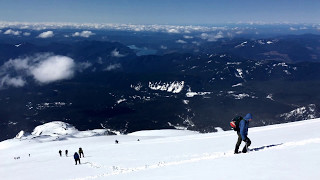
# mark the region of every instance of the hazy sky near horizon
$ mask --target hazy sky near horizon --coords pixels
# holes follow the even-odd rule
[[[320,23],[320,0],[49,0],[0,0],[0,21],[19,22],[63,22],[86,23],[103,23],[146,24],[180,24],[184,25],[233,23],[246,22],[281,23]]]

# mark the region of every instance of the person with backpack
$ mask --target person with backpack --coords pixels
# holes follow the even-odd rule
[[[60,149],[59,152],[60,158],[62,155],[62,151]]]
[[[248,137],[248,131],[249,123],[252,119],[252,116],[249,112],[244,118],[240,117],[237,118],[237,121],[235,121],[236,127],[237,125],[238,122],[238,126],[233,129],[237,131],[238,139],[236,144],[234,153],[237,154],[239,153],[239,148],[241,144],[242,140],[243,141],[246,143],[242,151],[242,153],[246,153],[248,151],[248,147],[251,145],[251,141]]]
[[[79,155],[76,151],[74,154],[74,155],[75,164],[76,166],[78,161],[80,165],[81,164]]]
[[[81,159],[81,154],[83,158],[84,156],[84,154],[82,148],[80,146],[79,151],[80,157]]]

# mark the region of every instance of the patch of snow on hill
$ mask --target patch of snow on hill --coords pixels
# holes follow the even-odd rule
[[[36,127],[35,128],[31,134],[29,134],[23,131],[21,131],[17,134],[15,138],[18,139],[24,140],[25,139],[31,140],[32,139],[36,139],[41,142],[43,141],[44,142],[58,140],[64,140],[68,138],[79,138],[86,137],[99,136],[108,134],[108,132],[112,132],[105,129],[98,129],[83,131],[79,131],[73,126],[67,123],[59,121],[54,121],[52,122],[46,123],[42,125],[40,125]]]
[[[237,48],[243,47],[249,42],[246,41],[244,42],[243,42],[240,44],[234,47]]]
[[[182,90],[184,86],[184,81],[173,81],[175,82],[166,83],[158,82],[154,82],[156,83],[149,82],[149,88],[153,90],[168,91],[166,92],[176,93],[180,93]]]
[[[201,96],[213,93],[211,92],[187,92],[186,95],[186,97],[190,97],[188,98],[196,96]]]
[[[312,119],[317,118],[318,113],[317,113],[316,109],[316,105],[315,104],[311,104],[306,107],[301,107],[291,111],[288,113],[281,114],[280,117],[284,118],[286,120],[293,118],[297,118],[305,120],[308,119]]]
[[[239,100],[247,97],[256,98],[254,96],[252,97],[248,94],[244,93],[235,94],[235,91],[228,91],[227,93],[232,96],[236,99],[238,99]]]
[[[38,110],[43,110],[49,108],[58,108],[66,106],[71,106],[72,104],[73,103],[57,102],[53,102],[51,103],[47,102],[39,104],[33,105],[33,103],[32,102],[28,102],[26,106],[29,109],[34,109],[34,108]]]
[[[243,86],[243,84],[241,83],[236,84],[231,86],[234,87]]]
[[[137,91],[140,91],[142,87],[143,87],[141,83],[136,84],[138,85],[131,85],[130,87]]]
[[[73,134],[78,131],[76,128],[71,125],[70,124],[58,121],[52,121],[54,122],[47,123],[36,127],[31,134],[36,136],[45,135],[53,136],[64,135]]]
[[[269,95],[268,94],[266,98],[271,100],[274,101],[273,96],[274,95],[270,94]]]
[[[15,138],[17,139],[21,139],[24,135],[25,133],[22,129],[16,136]]]
[[[119,99],[117,102],[117,104],[119,104],[123,102],[127,101],[127,99]]]
[[[276,66],[288,67],[289,66],[285,63],[279,63],[277,64],[273,64],[274,68]]]
[[[186,97],[190,97],[189,98],[196,96],[202,96],[210,94],[212,94],[212,92],[192,92],[191,88],[189,87],[188,91],[187,89],[188,92],[186,93]]]
[[[242,69],[235,69],[237,70],[237,74],[234,75],[237,77],[243,79],[243,73]]]

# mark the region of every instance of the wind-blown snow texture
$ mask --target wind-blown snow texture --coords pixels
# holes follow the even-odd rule
[[[99,180],[103,179],[114,180],[165,180],[238,179],[282,179],[318,179],[320,175],[319,169],[320,165],[320,118],[298,122],[254,128],[249,128],[249,136],[252,141],[251,151],[247,154],[234,155],[233,151],[237,138],[235,131],[225,131],[216,133],[200,134],[196,132],[177,130],[143,131],[127,135],[103,136],[102,130],[95,134],[89,131],[85,133],[79,132],[70,125],[59,122],[55,122],[37,128],[31,135],[13,139],[0,142],[0,180],[7,180],[59,180]],[[81,165],[75,165],[72,155],[79,147],[83,147],[85,158],[81,158]],[[68,148],[69,156],[58,157],[60,148],[63,152]],[[114,144],[115,140],[119,140],[119,144]],[[50,129],[56,134],[49,134]],[[40,131],[46,134],[41,136]],[[18,156],[21,159],[13,159]]]

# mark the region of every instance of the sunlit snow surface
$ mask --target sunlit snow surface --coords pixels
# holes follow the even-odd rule
[[[320,175],[319,169],[320,165],[320,119],[309,120],[285,124],[253,128],[249,128],[249,136],[252,142],[251,151],[247,154],[234,155],[233,151],[237,138],[235,131],[224,131],[216,133],[200,134],[195,132],[178,130],[142,131],[126,135],[84,137],[89,133],[80,135],[72,126],[68,126],[72,132],[68,130],[68,134],[59,133],[57,124],[52,124],[51,128],[55,129],[55,136],[50,135],[48,131],[43,125],[40,131],[46,132],[46,136],[37,136],[37,132],[25,137],[0,142],[0,180],[7,180],[92,180],[99,180],[103,179],[114,180],[175,180],[236,179],[251,180],[262,179],[319,179]],[[75,165],[72,156],[79,147],[83,147],[85,158],[81,159],[81,165]],[[63,152],[68,148],[69,156],[58,157],[60,148]],[[78,133],[77,137],[69,134]],[[119,144],[115,144],[115,140],[119,140]],[[13,159],[18,156],[21,159]]]

